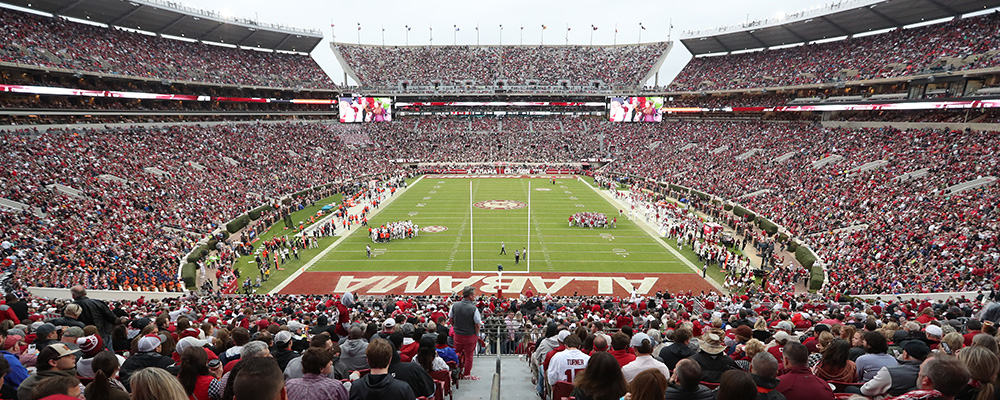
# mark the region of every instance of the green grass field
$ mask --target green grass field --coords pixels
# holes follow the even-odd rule
[[[569,227],[567,219],[575,212],[602,212],[612,218],[618,215],[618,209],[581,180],[561,178],[554,186],[548,179],[437,179],[424,177],[370,220],[373,226],[398,220],[411,220],[420,226],[445,226],[447,230],[439,233],[421,232],[417,238],[397,240],[387,243],[372,243],[364,227],[359,228],[312,267],[312,271],[444,271],[467,272],[471,270],[470,257],[477,272],[496,271],[496,264],[503,264],[505,271],[525,271],[528,267],[526,260],[514,265],[514,251],[530,246],[531,272],[593,272],[618,273],[635,272],[686,273],[692,271],[669,252],[654,238],[625,218],[620,218],[615,229]],[[498,210],[473,208],[470,219],[470,180],[472,184],[472,202],[504,199],[528,203],[530,181],[530,238],[528,230],[529,208]],[[366,258],[365,245],[371,245],[376,256],[370,260]],[[501,241],[506,243],[507,255],[499,255]]]
[[[299,252],[301,260],[289,262],[284,270],[280,271],[272,269],[270,279],[262,284],[261,293],[268,291],[292,274],[308,260],[320,253],[324,249],[336,241],[337,237],[320,237],[319,242],[319,248],[305,249]],[[312,206],[307,207],[292,214],[292,222],[297,223],[301,222],[307,226],[311,225],[308,220],[309,216],[314,215],[326,204],[341,202],[341,195],[337,194],[318,201]],[[234,266],[241,270],[241,283],[249,276],[253,282],[260,273],[254,263],[254,255],[240,257]],[[295,230],[285,228],[284,220],[280,220],[259,236],[261,241],[269,240],[277,236],[286,236],[290,238],[296,234]]]

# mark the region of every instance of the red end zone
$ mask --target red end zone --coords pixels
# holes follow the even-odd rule
[[[551,293],[555,295],[603,295],[626,296],[634,289],[645,295],[654,294],[660,290],[668,290],[673,293],[690,290],[696,293],[715,290],[713,286],[698,275],[692,273],[670,274],[643,274],[547,273],[517,274],[507,274],[501,278],[494,274],[477,273],[409,272],[328,272],[306,271],[281,290],[280,294],[340,294],[350,291],[365,295],[436,295],[457,293],[466,286],[475,286],[481,293],[494,294],[499,289],[506,294],[522,293],[530,288],[537,293]]]

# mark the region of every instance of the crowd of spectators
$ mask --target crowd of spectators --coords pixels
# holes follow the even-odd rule
[[[169,80],[252,86],[335,89],[334,83],[309,55],[240,49],[165,38],[128,31],[115,27],[108,28],[72,22],[59,17],[48,17],[2,8],[0,14],[5,23],[0,30],[0,61],[44,67],[52,67],[108,74]]]
[[[559,296],[534,292],[530,286],[521,293],[473,295],[472,302],[481,315],[477,353],[524,354],[538,395],[548,398],[619,398],[629,393],[632,399],[752,398],[833,398],[834,392],[877,398],[933,393],[937,398],[990,399],[997,383],[997,305],[990,294],[937,300],[888,297],[865,301],[840,295],[750,293],[739,295],[663,291],[627,296]],[[5,296],[0,331],[6,397],[28,400],[59,393],[90,399],[124,398],[197,399],[238,399],[250,388],[270,387],[268,400],[284,392],[289,400],[365,398],[375,379],[393,379],[400,394],[382,398],[405,399],[448,393],[452,374],[462,370],[456,351],[450,308],[460,300],[458,296],[422,296],[294,295],[198,296],[106,302],[89,298],[84,287],[72,287],[73,300],[21,297],[13,293]],[[736,377],[749,380],[748,395],[732,398]],[[259,382],[247,382],[262,366],[271,372]]]
[[[38,130],[37,125],[66,125],[89,124],[97,126],[104,124],[168,123],[213,122],[229,121],[235,123],[245,123],[251,121],[259,122],[266,121],[271,122],[276,121],[283,122],[293,118],[298,121],[316,121],[327,120],[331,119],[331,114],[325,113],[310,114],[288,113],[248,114],[244,112],[227,112],[223,111],[197,114],[184,114],[180,113],[167,115],[114,113],[105,115],[81,113],[76,113],[69,115],[58,115],[41,111],[37,114],[19,115],[6,115],[0,116],[0,125],[23,126],[22,132],[32,132]]]
[[[998,145],[996,132],[976,131],[872,129],[828,129],[804,123],[681,121],[666,126],[613,124],[593,125],[605,138],[616,161],[604,172],[631,175],[689,187],[741,204],[783,227],[788,235],[800,237],[827,263],[830,281],[829,290],[851,293],[885,293],[975,290],[993,280],[995,261],[1000,257],[995,216],[1000,188],[989,186],[956,194],[943,192],[952,185],[1000,173],[993,153]],[[812,163],[830,155],[842,156],[843,160],[815,169]],[[916,179],[895,179],[905,174],[926,168],[930,174]],[[881,159],[887,164],[864,172],[858,168]],[[789,153],[793,157],[780,163],[774,159]],[[738,158],[757,148],[757,154]],[[862,282],[852,279],[857,276],[868,277]]]
[[[679,96],[667,97],[664,102],[664,107],[689,107],[712,108],[737,107],[771,107],[784,105],[796,96],[786,93],[781,93],[759,94],[747,93],[749,94],[735,94],[724,96]]]
[[[996,33],[1000,24],[1000,14],[995,13],[952,20],[947,22],[908,29],[897,29],[880,34],[774,50],[757,51],[738,54],[692,58],[670,85],[670,90],[685,91],[757,88],[827,83],[833,81],[852,81],[881,78],[891,78],[938,71],[954,71],[995,67],[1000,60],[989,53],[997,50]],[[959,61],[949,63],[953,58]]]
[[[195,112],[240,113],[250,112],[259,113],[306,113],[310,112],[323,113],[325,118],[329,119],[336,116],[338,110],[330,105],[278,103],[220,102],[185,101],[161,100],[148,100],[113,98],[46,96],[0,95],[0,107],[9,110],[19,109],[36,110],[89,110],[139,112],[161,112],[168,111]]]
[[[0,240],[4,246],[5,269],[12,272],[14,288],[28,285],[66,287],[82,282],[95,289],[126,289],[178,290],[177,269],[180,259],[193,247],[193,243],[239,215],[279,197],[321,184],[392,170],[387,157],[374,151],[348,148],[340,139],[340,133],[351,126],[284,122],[279,124],[238,124],[213,126],[172,126],[110,130],[79,130],[55,131],[34,135],[7,133],[0,135],[0,147],[4,147],[0,197],[35,207],[40,213],[1,211]],[[66,185],[70,192],[49,188],[54,184]]]
[[[886,293],[975,290],[991,281],[999,257],[995,210],[999,189],[990,186],[950,195],[943,188],[984,176],[998,175],[994,154],[999,144],[995,132],[879,129],[826,129],[813,124],[751,121],[678,121],[659,124],[616,124],[567,117],[547,120],[505,118],[491,131],[483,121],[444,120],[427,118],[364,126],[312,124],[235,124],[209,128],[197,126],[3,135],[6,161],[0,197],[37,207],[46,217],[7,212],[4,239],[17,244],[16,279],[46,286],[67,286],[77,279],[95,287],[176,287],[171,272],[196,238],[203,237],[222,224],[271,198],[335,179],[386,171],[394,158],[451,163],[447,168],[479,168],[467,163],[494,162],[562,164],[592,157],[610,157],[617,160],[601,172],[611,175],[627,174],[690,187],[739,204],[780,225],[783,233],[811,246],[829,269],[829,290],[850,293]],[[812,163],[831,154],[845,158],[822,168],[812,168]],[[45,188],[56,183],[82,191],[78,196]],[[903,181],[895,177],[926,168],[929,175]],[[887,164],[861,173],[859,166],[881,159]],[[124,183],[98,177],[107,174],[128,180]],[[773,160],[787,152],[794,156],[782,163]],[[864,282],[852,282],[850,276],[869,276]],[[604,153],[595,137],[604,136]],[[756,148],[758,154],[738,158]],[[223,156],[239,162],[229,166]],[[41,252],[49,245],[56,251]]]
[[[96,287],[176,287],[175,262],[191,248],[191,242],[268,199],[343,177],[383,172],[391,168],[387,160],[404,159],[449,163],[445,168],[479,170],[472,162],[540,163],[557,166],[591,157],[609,157],[617,160],[601,171],[609,175],[625,174],[689,187],[739,204],[780,225],[783,233],[813,248],[828,268],[829,290],[850,293],[887,293],[976,290],[991,281],[999,254],[995,210],[999,190],[994,185],[950,195],[943,188],[984,176],[996,175],[996,132],[878,129],[826,129],[813,124],[751,121],[677,121],[660,124],[616,124],[565,117],[547,120],[506,118],[490,131],[486,122],[424,118],[364,126],[312,124],[236,124],[209,128],[197,126],[3,135],[5,158],[1,197],[39,208],[46,216],[5,212],[5,240],[15,244],[15,279],[45,286],[68,286],[75,279]],[[812,168],[812,163],[832,154],[845,158],[822,168]],[[79,196],[45,188],[55,182],[82,191]],[[900,180],[895,177],[926,168],[930,173],[921,178]],[[858,167],[881,159],[887,164],[862,173]],[[125,183],[98,178],[105,174],[127,179]],[[787,152],[794,156],[782,163],[773,160]],[[870,278],[861,283],[850,280],[861,273]],[[143,170],[157,167],[163,176]],[[597,135],[604,136],[604,153],[600,146]],[[778,260],[774,266],[784,266],[791,260]],[[756,155],[738,157],[756,148]],[[229,166],[223,156],[239,162]]]
[[[577,118],[567,117],[540,123],[538,118],[507,117],[494,122],[492,127],[482,120],[470,126],[469,121],[426,117],[412,120],[407,119],[390,124],[371,124],[366,129],[373,141],[397,158],[441,162],[579,162],[581,155],[597,152],[597,145],[587,131],[578,129],[558,130],[560,120],[573,121]]]
[[[502,79],[512,85],[528,84],[531,80],[543,85],[556,85],[561,81],[580,86],[590,85],[592,81],[602,81],[608,86],[638,86],[667,48],[667,42],[651,44],[612,46],[416,46],[409,47],[385,46],[359,46],[342,43],[335,45],[364,85],[394,87],[404,80],[411,85],[430,85],[436,82],[445,85],[459,85],[471,80],[480,85],[491,85]]]
[[[996,117],[1000,113],[990,110],[924,110],[922,111],[913,111],[889,112],[881,111],[841,113],[838,120],[853,121],[905,122],[948,123],[995,123]]]

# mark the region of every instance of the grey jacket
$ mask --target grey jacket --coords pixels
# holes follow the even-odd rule
[[[341,353],[341,360],[348,370],[354,371],[369,368],[365,352],[368,346],[368,342],[363,339],[347,339],[340,345]]]

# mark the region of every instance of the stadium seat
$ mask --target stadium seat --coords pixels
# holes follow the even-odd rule
[[[447,364],[449,368],[449,371],[451,371],[453,378],[458,376],[460,374],[459,369],[457,362],[453,361],[447,361]],[[454,387],[459,388],[459,383],[460,379],[452,379],[451,382],[456,386]]]
[[[451,399],[453,395],[453,391],[451,385],[451,380],[452,382],[450,371],[441,370],[443,371],[434,371],[430,373],[431,378],[444,384],[444,390],[443,394],[447,395]]]
[[[352,371],[351,374],[352,376],[354,372],[357,372],[359,376],[359,378],[363,377],[369,373],[370,373],[370,369],[360,369],[362,370]]]
[[[573,382],[563,381],[557,381],[552,387],[552,400],[563,400],[569,397],[574,388]]]

